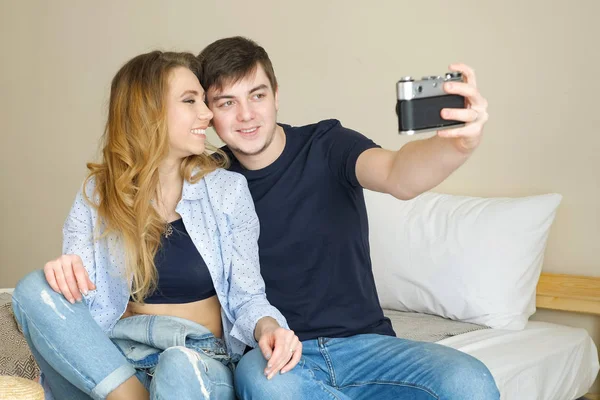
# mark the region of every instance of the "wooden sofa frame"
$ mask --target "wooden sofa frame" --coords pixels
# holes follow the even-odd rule
[[[536,296],[536,307],[539,309],[546,309],[588,314],[600,316],[600,277],[591,277],[560,274],[542,273],[538,282]],[[591,400],[600,400],[600,394],[594,394],[590,393],[585,396]],[[600,341],[595,341],[597,345],[600,345]]]

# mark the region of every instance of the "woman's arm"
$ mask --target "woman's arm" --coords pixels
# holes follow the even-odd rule
[[[93,222],[91,206],[84,197],[83,188],[78,193],[63,227],[63,255],[54,260],[48,262],[44,267],[44,272],[47,280],[52,289],[64,295],[67,300],[73,303],[82,299],[82,295],[88,295],[89,291],[97,289],[94,283],[95,275],[94,248],[93,239]],[[88,193],[93,192],[92,185],[88,184]]]

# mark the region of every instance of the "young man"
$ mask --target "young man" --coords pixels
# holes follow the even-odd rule
[[[359,133],[345,128],[337,120],[326,120],[308,126],[296,127],[277,123],[278,99],[277,83],[270,60],[264,49],[248,39],[235,37],[215,41],[198,55],[202,63],[201,83],[207,92],[208,104],[214,115],[213,126],[233,157],[232,170],[243,174],[247,179],[261,224],[260,261],[269,301],[283,313],[302,342],[302,359],[295,368],[273,378],[274,365],[267,365],[268,351],[252,350],[243,357],[236,370],[236,392],[242,399],[397,399],[499,399],[499,394],[491,374],[484,365],[473,357],[444,346],[396,338],[389,319],[385,318],[378,300],[370,261],[367,217],[362,188],[388,193],[400,199],[410,199],[438,185],[467,159],[480,142],[483,125],[487,119],[487,102],[478,92],[473,71],[465,65],[452,65],[451,70],[463,72],[466,82],[447,84],[444,90],[467,97],[467,109],[442,110],[443,118],[465,121],[467,126],[440,132],[435,137],[406,144],[398,151],[384,150]],[[258,365],[263,365],[266,377],[260,375]]]

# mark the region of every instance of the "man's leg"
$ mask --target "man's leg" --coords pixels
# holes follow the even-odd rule
[[[380,335],[358,335],[349,338],[319,339],[319,347],[329,367],[332,386],[353,399],[382,399],[431,400],[435,399],[458,400],[497,400],[500,396],[493,378],[485,365],[473,357],[454,349],[433,343],[419,342]]]
[[[300,361],[292,370],[282,374],[276,374],[271,380],[267,380],[264,371],[267,362],[258,348],[254,349],[243,356],[235,371],[235,387],[237,396],[241,400],[296,400],[305,399],[312,400],[329,399],[350,400],[350,398],[329,385],[329,381],[324,360],[321,354],[316,340],[303,341],[303,355]]]

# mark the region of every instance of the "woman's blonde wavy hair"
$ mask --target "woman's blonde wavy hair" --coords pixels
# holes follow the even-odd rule
[[[159,181],[158,168],[169,152],[169,141],[167,127],[166,97],[171,73],[177,67],[186,67],[198,76],[201,72],[199,64],[194,54],[154,51],[136,57],[125,64],[112,80],[107,121],[103,138],[102,162],[86,164],[89,171],[84,187],[92,177],[95,181],[94,197],[103,229],[102,236],[115,233],[122,241],[125,254],[127,276],[133,277],[131,292],[134,301],[141,303],[156,288],[157,276],[154,258],[161,241],[161,235],[165,232],[166,222],[152,205],[159,197]],[[191,183],[197,182],[205,175],[220,167],[227,167],[229,161],[225,153],[207,144],[204,154],[189,156],[181,162],[180,172],[184,179]]]

